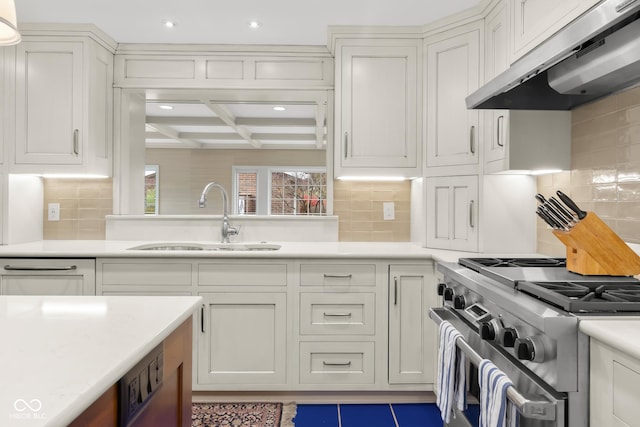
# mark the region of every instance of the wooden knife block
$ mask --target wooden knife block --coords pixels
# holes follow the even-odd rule
[[[632,276],[640,274],[640,257],[612,230],[593,212],[587,212],[586,217],[580,221],[569,231],[552,230],[553,234],[566,246],[566,266],[567,270],[584,275]]]

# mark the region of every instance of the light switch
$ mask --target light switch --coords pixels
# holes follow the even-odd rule
[[[48,206],[48,221],[59,221],[60,219],[60,204],[58,203],[49,203]]]
[[[395,209],[394,202],[384,202],[383,205],[383,219],[386,220],[394,220],[395,218]]]

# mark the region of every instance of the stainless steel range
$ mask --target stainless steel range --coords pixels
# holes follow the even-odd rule
[[[578,323],[582,317],[604,315],[640,315],[640,281],[632,277],[584,276],[567,271],[563,258],[461,258],[458,263],[441,263],[438,267],[445,279],[438,286],[438,294],[442,296],[442,307],[432,309],[430,315],[437,324],[446,319],[463,335],[463,341],[458,340],[458,346],[471,356],[472,363],[484,359],[492,360],[514,383],[507,396],[519,407],[521,427],[584,427],[589,425],[588,397],[589,383],[589,339],[578,331]],[[477,426],[476,415],[458,413],[449,426]],[[477,387],[470,386],[470,393],[477,395]]]

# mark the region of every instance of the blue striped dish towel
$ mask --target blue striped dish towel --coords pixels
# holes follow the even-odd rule
[[[519,419],[516,407],[508,400],[506,396],[508,388],[513,385],[512,381],[499,369],[489,360],[483,359],[478,367],[479,375],[480,399],[480,410],[479,427],[517,427],[519,424]]]
[[[438,359],[437,382],[437,405],[440,410],[442,419],[445,423],[449,423],[454,405],[461,411],[466,410],[466,356],[456,345],[456,340],[463,337],[449,321],[443,321],[439,326],[439,344]]]

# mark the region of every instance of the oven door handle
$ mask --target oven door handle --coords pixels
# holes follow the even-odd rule
[[[510,386],[507,390],[507,397],[516,407],[521,414],[527,418],[542,420],[556,420],[556,403],[546,400],[541,396],[531,396],[536,399],[530,399],[522,395],[514,386]],[[479,366],[483,358],[460,336],[456,341],[456,346],[470,359],[468,360],[476,366]],[[439,315],[437,311],[432,308],[429,311],[429,315],[434,322],[439,326],[444,319]]]

